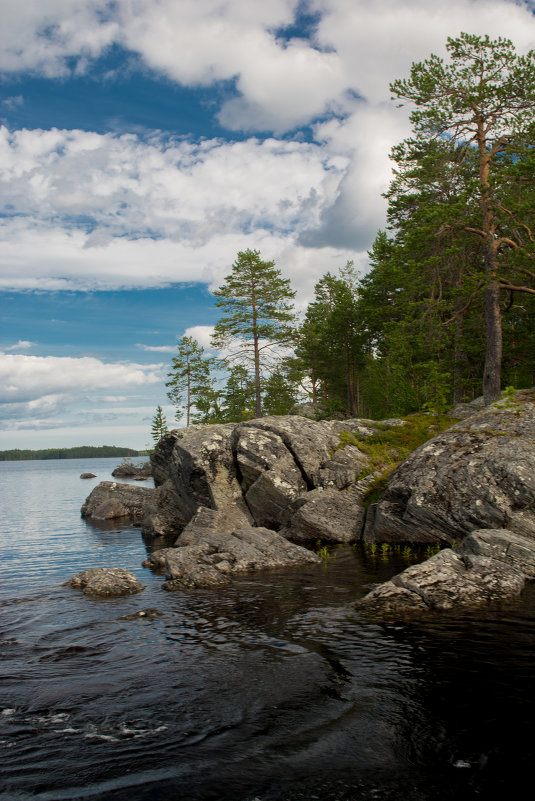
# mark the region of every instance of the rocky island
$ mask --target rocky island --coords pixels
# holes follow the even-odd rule
[[[155,551],[143,564],[166,573],[165,590],[212,586],[228,582],[235,572],[318,561],[317,555],[303,546],[312,542],[431,543],[447,547],[421,565],[414,565],[367,595],[359,604],[363,610],[398,612],[431,609],[450,609],[460,604],[476,605],[519,594],[526,579],[535,576],[535,391],[523,390],[510,399],[485,408],[467,407],[465,418],[421,445],[396,468],[378,502],[369,504],[369,491],[381,473],[365,445],[379,432],[405,425],[404,421],[343,420],[317,421],[294,415],[260,418],[236,424],[198,426],[172,431],[162,438],[151,458],[155,490],[104,481],[94,489],[81,510],[89,518],[129,517],[154,541]]]

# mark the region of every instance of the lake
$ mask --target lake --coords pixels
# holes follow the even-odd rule
[[[140,566],[148,550],[138,528],[91,524],[80,518],[80,505],[97,482],[109,479],[117,459],[0,462],[1,622],[0,748],[2,752],[1,800],[105,799],[115,801],[358,801],[443,801],[508,796],[531,784],[535,670],[535,587],[530,585],[520,601],[471,614],[431,616],[406,622],[394,622],[357,614],[353,604],[372,585],[404,567],[401,557],[383,559],[350,545],[333,548],[323,565],[245,575],[224,589],[168,593],[161,589],[163,578]],[[147,585],[142,593],[123,599],[91,599],[63,584],[77,571],[96,566],[124,566]],[[159,610],[161,616],[127,618],[150,607]],[[80,480],[81,472],[97,473],[97,479]]]

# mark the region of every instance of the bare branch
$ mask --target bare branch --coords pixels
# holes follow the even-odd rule
[[[500,278],[498,280],[500,283],[502,289],[508,290],[512,292],[517,291],[535,295],[535,288],[531,288],[522,286],[518,286],[512,285],[504,279]]]

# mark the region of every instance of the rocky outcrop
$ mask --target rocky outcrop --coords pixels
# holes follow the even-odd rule
[[[152,456],[153,473],[157,490],[143,524],[144,533],[174,537],[181,532],[201,507],[224,512],[235,530],[253,525],[279,531],[300,542],[317,538],[343,542],[360,538],[364,512],[360,502],[362,493],[348,491],[359,484],[359,477],[367,470],[368,458],[353,445],[340,449],[340,433],[344,430],[366,438],[375,432],[369,421],[313,421],[299,416],[267,416],[237,424],[205,426],[172,431],[161,440]],[[288,515],[302,507],[304,501],[311,501],[310,509],[300,512],[290,526]],[[308,522],[315,509],[323,512],[322,524],[313,526]],[[339,522],[326,520],[335,508],[344,511]],[[322,499],[318,497],[322,491],[327,492]]]
[[[97,476],[96,475],[90,472],[85,472],[80,475],[81,480],[82,479],[89,479],[94,478]]]
[[[155,490],[149,488],[143,488],[117,482],[104,481],[97,485],[90,494],[83,505],[81,511],[82,517],[91,518],[98,520],[108,520],[118,518],[128,518],[132,523],[140,524],[144,518],[147,508],[153,499]]]
[[[152,475],[152,471],[150,461],[137,466],[127,460],[112,471],[112,476],[118,478],[133,478],[139,480],[146,479]]]
[[[94,568],[85,570],[77,574],[67,582],[66,586],[80,589],[87,595],[97,597],[114,597],[135,594],[144,589],[144,585],[130,572],[122,568]]]
[[[157,550],[144,562],[144,566],[165,572],[167,579],[163,585],[166,590],[179,590],[212,587],[227,584],[233,574],[246,572],[307,564],[321,563],[320,557],[308,550],[290,542],[275,532],[262,527],[230,528],[231,524],[223,512],[201,507],[175,543],[175,547]]]
[[[381,584],[357,603],[358,609],[399,615],[409,612],[432,610],[445,611],[460,607],[475,607],[518,596],[524,587],[526,580],[535,578],[535,540],[501,529],[486,529],[473,532],[453,549],[445,549],[421,564],[411,566],[388,582]]]
[[[519,534],[535,538],[535,391],[520,391],[515,399],[501,402],[478,412],[428,441],[412,453],[394,472],[381,499],[370,512],[363,538],[369,542],[434,542],[448,543],[461,540],[473,530],[481,528],[504,528]]]

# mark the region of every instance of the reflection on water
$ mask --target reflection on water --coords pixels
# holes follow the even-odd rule
[[[162,578],[140,567],[147,552],[138,529],[90,525],[78,517],[82,501],[97,481],[108,479],[115,460],[0,463],[0,481],[3,500],[0,648],[2,684],[0,727],[2,758],[1,799],[111,799],[267,801],[386,799],[439,799],[487,798],[510,791],[530,774],[531,744],[522,729],[532,718],[534,595],[530,587],[523,601],[504,608],[456,617],[433,617],[398,624],[358,615],[352,605],[369,584],[384,579],[401,566],[366,556],[358,549],[342,545],[324,565],[243,576],[228,588],[172,594],[161,590]],[[62,584],[78,570],[98,565],[123,566],[133,571],[147,587],[139,595],[120,599],[92,600]],[[79,474],[88,469],[100,475],[92,482],[79,480]],[[150,607],[162,615],[130,617]]]

